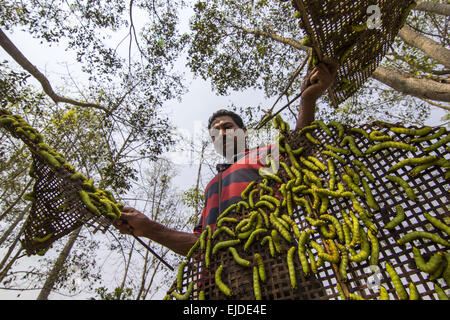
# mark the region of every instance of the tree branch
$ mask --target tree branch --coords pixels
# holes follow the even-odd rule
[[[0,28],[0,45],[20,66],[31,74],[35,79],[39,81],[42,86],[45,93],[56,103],[66,103],[83,107],[90,107],[94,108],[99,109],[109,114],[109,112],[106,108],[97,104],[91,103],[86,103],[74,100],[73,99],[61,96],[55,93],[48,79],[29,61],[11,41]]]
[[[398,34],[406,43],[419,49],[438,62],[443,65],[448,69],[450,68],[450,50],[444,47],[435,41],[416,32],[411,28],[405,25],[399,32]]]
[[[418,3],[418,4],[413,10],[423,11],[442,15],[450,16],[450,4],[446,4],[433,2],[429,1],[422,1]]]
[[[450,84],[442,83],[432,80],[426,79],[419,79],[412,77],[405,76],[405,75],[398,71],[379,66],[372,75],[373,78],[383,83],[400,92],[414,96],[423,99],[428,99],[438,101],[450,102]]]

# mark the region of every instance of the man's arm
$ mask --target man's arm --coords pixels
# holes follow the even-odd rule
[[[307,76],[302,84],[301,89],[303,91],[299,108],[299,112],[295,130],[298,130],[309,125],[314,121],[315,113],[316,101],[332,84],[334,82],[338,67],[338,63],[331,59],[325,57],[323,62],[319,63]]]
[[[122,211],[121,218],[114,223],[114,226],[118,229],[120,233],[134,235],[140,237],[145,237],[157,242],[178,254],[186,256],[191,247],[194,245],[198,238],[198,236],[193,233],[189,233],[170,229],[159,223],[150,219],[142,213],[130,207],[125,207]]]

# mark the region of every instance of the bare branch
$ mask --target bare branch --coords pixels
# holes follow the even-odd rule
[[[443,15],[450,16],[450,4],[439,3],[428,1],[422,1],[418,3],[418,5],[413,9],[415,10],[428,12]]]
[[[99,109],[107,113],[110,113],[106,108],[97,104],[91,103],[86,103],[74,100],[73,99],[61,96],[55,93],[48,79],[29,61],[11,41],[0,28],[0,45],[18,64],[32,75],[35,79],[39,81],[42,86],[45,93],[56,103],[66,103],[83,107],[90,107],[94,108]]]

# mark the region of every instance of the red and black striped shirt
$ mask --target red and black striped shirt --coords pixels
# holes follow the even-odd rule
[[[259,175],[258,171],[260,167],[265,166],[265,156],[270,153],[274,145],[269,145],[264,147],[260,147],[250,150],[246,150],[240,158],[223,171],[218,173],[209,183],[206,187],[204,195],[205,200],[205,204],[198,223],[194,230],[194,234],[199,234],[205,229],[207,225],[211,225],[213,231],[215,229],[216,221],[219,214],[219,189],[221,189],[220,196],[221,201],[220,206],[220,211],[222,212],[231,205],[242,200],[241,195],[242,191],[253,181],[258,179]]]

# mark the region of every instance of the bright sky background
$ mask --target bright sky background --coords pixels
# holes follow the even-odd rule
[[[269,107],[273,104],[274,99],[267,100],[261,91],[248,90],[244,92],[237,92],[227,96],[216,96],[211,90],[210,84],[200,79],[194,79],[185,66],[181,62],[178,67],[184,71],[189,82],[188,86],[189,92],[182,97],[182,102],[170,101],[166,103],[165,107],[173,122],[178,128],[193,134],[199,126],[206,127],[209,116],[218,109],[234,104],[238,106],[261,105]],[[65,51],[61,48],[48,46],[22,32],[12,33],[6,33],[27,58],[28,57],[35,66],[48,77],[56,92],[60,92],[58,86],[63,78],[68,78],[67,67],[70,71],[71,75],[74,79],[82,79],[78,65],[74,63],[75,59],[75,53]],[[184,190],[194,185],[198,163],[191,165],[178,165],[178,175],[175,179],[175,184],[180,190]],[[16,297],[18,292],[0,290],[0,299],[35,299],[39,291],[23,292],[19,298]],[[432,113],[426,125],[437,125],[441,123],[440,119],[444,114],[443,110],[436,108],[432,108]],[[146,17],[136,10],[134,18],[137,31]],[[116,39],[112,39],[110,43],[117,44],[127,31],[127,30],[119,34]],[[4,51],[0,49],[0,59],[11,59]],[[127,52],[127,41],[120,47]],[[53,294],[52,299],[65,299]],[[183,19],[183,24],[186,29],[187,19]],[[205,167],[205,171],[210,170]]]

